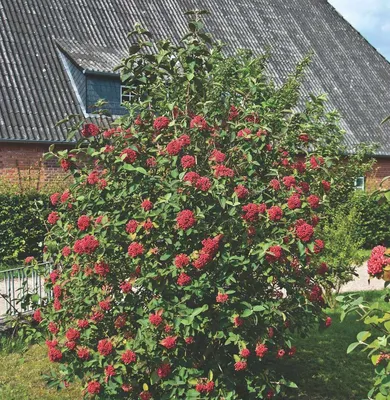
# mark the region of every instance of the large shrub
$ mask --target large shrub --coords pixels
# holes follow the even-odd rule
[[[50,200],[58,208],[47,217],[52,228],[46,239],[47,257],[53,258],[56,268],[49,277],[48,286],[54,293],[54,302],[34,313],[34,318],[48,334],[48,355],[51,361],[62,363],[58,383],[80,377],[85,383],[85,394],[101,398],[162,399],[264,399],[279,395],[294,384],[277,375],[273,366],[296,353],[290,334],[295,331],[306,334],[315,320],[324,326],[330,323],[322,311],[324,304],[321,286],[329,275],[320,258],[324,243],[316,232],[316,225],[328,206],[328,193],[344,187],[333,187],[343,135],[337,124],[337,113],[324,113],[324,97],[313,97],[297,112],[292,111],[299,101],[299,82],[306,60],[280,89],[264,77],[265,58],[242,52],[233,57],[224,57],[219,44],[214,44],[202,30],[201,21],[190,21],[190,31],[178,46],[167,40],[156,43],[152,53],[146,50],[154,45],[142,39],[149,33],[138,26],[132,34],[139,39],[122,65],[122,78],[134,93],[134,104],[128,104],[128,115],[117,122],[119,127],[103,131],[93,124],[84,124],[76,150],[56,154],[63,168],[70,171],[76,181],[69,191],[54,194]]]

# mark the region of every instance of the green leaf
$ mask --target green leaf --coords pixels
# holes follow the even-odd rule
[[[67,135],[67,141],[71,141],[75,136],[77,133],[77,131],[75,130],[70,131]]]
[[[373,365],[376,365],[380,357],[380,355],[378,354],[373,355],[371,356],[371,360]]]
[[[368,338],[371,336],[371,332],[367,331],[363,331],[361,332],[357,335],[357,339],[359,342],[363,342]]]
[[[208,306],[206,303],[204,306],[196,309],[192,312],[191,317],[192,318],[193,318],[203,312],[207,310],[208,310]]]
[[[134,169],[136,170],[136,171],[142,174],[147,175],[148,175],[148,173],[145,169],[141,167],[138,167]]]
[[[283,385],[290,388],[294,388],[297,389],[298,387],[296,383],[289,381],[285,381],[285,383],[283,383]]]
[[[186,392],[186,399],[195,399],[199,398],[200,394],[200,393],[195,390],[195,389],[191,389]]]
[[[306,249],[304,245],[303,246],[302,242],[298,241],[298,247],[300,255],[300,256],[304,256],[305,254]]]
[[[152,386],[157,383],[160,379],[160,378],[155,370],[151,375],[150,380],[150,382]]]
[[[253,307],[253,311],[257,312],[262,311],[264,311],[266,309],[265,306],[261,305],[257,305]]]
[[[34,303],[38,303],[40,299],[40,298],[39,294],[33,294],[31,297],[31,301]]]
[[[240,316],[244,318],[251,316],[253,314],[253,310],[251,309],[246,309]]]
[[[356,347],[360,345],[360,343],[359,342],[355,342],[351,344],[350,344],[347,349],[347,354],[351,353]]]
[[[133,165],[129,164],[128,165],[127,163],[123,165],[123,169],[130,171],[134,171],[135,169],[135,167]]]
[[[379,317],[377,316],[369,316],[365,318],[364,321],[365,324],[378,324],[379,322]]]

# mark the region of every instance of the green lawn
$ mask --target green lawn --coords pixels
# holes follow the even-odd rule
[[[367,356],[358,349],[347,355],[346,350],[349,344],[356,341],[356,334],[368,327],[364,323],[356,321],[356,316],[349,315],[341,324],[340,319],[340,309],[336,309],[327,313],[333,318],[333,325],[323,332],[314,331],[310,337],[303,339],[297,338],[296,345],[298,349],[295,357],[287,362],[284,368],[285,377],[297,383],[299,390],[289,399],[320,400],[357,400],[366,399],[374,377],[374,368]],[[366,301],[373,302],[379,301],[385,310],[390,310],[390,305],[381,300],[385,292],[381,291],[360,292]]]
[[[17,344],[14,349],[10,349],[9,342],[5,339],[0,340],[0,399],[7,400],[81,400],[81,389],[75,385],[61,392],[47,388],[41,376],[48,372],[52,366],[47,360],[46,345],[35,345],[30,347],[27,352],[22,352],[22,346]]]
[[[345,354],[349,344],[355,341],[356,335],[359,331],[364,330],[364,324],[357,322],[355,317],[349,316],[344,322],[340,323],[340,310],[336,309],[327,313],[333,318],[333,325],[323,332],[313,331],[311,336],[305,339],[297,338],[295,344],[298,350],[296,356],[285,363],[282,371],[285,377],[297,383],[299,387],[295,394],[287,398],[291,400],[360,400],[365,398],[370,388],[374,374],[371,362],[367,359],[365,354],[356,350],[349,355]],[[0,339],[0,399],[11,400],[76,400],[81,399],[80,388],[74,386],[63,392],[58,392],[46,389],[41,375],[48,372],[52,366],[47,360],[45,346],[34,345],[28,351],[23,353],[17,344],[14,349],[10,349],[8,341]],[[379,301],[384,291],[376,292],[361,292],[367,301]],[[389,303],[382,302],[384,308],[390,310]]]

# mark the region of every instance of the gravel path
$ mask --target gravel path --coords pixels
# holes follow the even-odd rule
[[[369,282],[369,276],[367,272],[367,263],[362,264],[364,265],[357,269],[358,276],[352,281],[348,283],[341,288],[340,292],[364,291],[375,290],[379,290],[384,289],[384,281],[380,279],[372,278]]]

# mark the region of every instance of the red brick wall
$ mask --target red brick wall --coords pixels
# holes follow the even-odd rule
[[[41,188],[48,183],[61,183],[65,174],[59,167],[55,159],[44,161],[42,159],[43,154],[48,151],[49,145],[29,143],[0,143],[0,184],[4,184],[4,181],[11,182],[16,185],[32,185],[35,187]],[[390,157],[388,158],[378,158],[373,171],[367,178],[366,186],[369,191],[376,189],[383,178],[390,175]],[[67,147],[55,145],[55,150],[61,150]],[[390,188],[390,180],[383,185]]]
[[[54,159],[43,161],[43,154],[48,151],[50,145],[29,143],[0,143],[0,185],[9,184],[18,186],[25,189],[30,188],[35,188],[40,189],[49,183],[54,184],[63,182],[64,173],[58,166],[57,161]],[[61,150],[65,148],[64,146],[55,146],[56,150]]]
[[[367,177],[367,181],[366,186],[367,190],[371,191],[377,189],[379,185],[383,178],[390,176],[390,158],[378,157],[374,166],[373,170]],[[390,179],[384,183],[382,187],[390,188]]]

